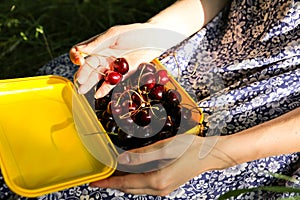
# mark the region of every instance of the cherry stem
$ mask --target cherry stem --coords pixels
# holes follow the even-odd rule
[[[88,62],[86,60],[87,65],[95,72],[97,72],[97,73],[102,75],[105,76],[105,74],[97,70],[98,66],[99,67],[102,65],[98,65],[97,68],[91,67],[93,66]]]
[[[105,132],[108,134],[112,135],[116,135],[117,137],[118,133],[112,132]]]
[[[206,107],[199,107],[201,106],[197,107],[199,106],[193,106],[189,104],[185,103],[181,103],[180,105],[185,105],[191,107],[191,109],[192,113],[194,109],[195,110],[202,114],[203,112],[199,109],[204,108]]]
[[[110,56],[101,54],[97,53],[99,54],[95,53],[92,53],[92,54],[85,52],[83,52],[79,53],[85,57],[94,56],[98,56],[107,58],[108,57],[112,57]]]
[[[178,75],[178,80],[179,80],[181,75],[180,70],[179,64],[176,58],[176,53],[174,52],[172,52],[173,58],[177,66],[178,73],[177,71]]]
[[[128,90],[127,90],[122,93],[121,94],[118,99],[116,103],[117,106],[120,102],[121,98],[124,94],[128,94],[130,97],[131,95],[130,91],[131,92],[132,92],[136,94],[142,101],[142,103],[145,103],[146,102],[138,92],[134,90],[130,89]],[[133,114],[141,109],[139,108],[144,106],[139,106],[137,110],[131,111],[125,114],[120,116],[120,119],[124,119],[132,115],[133,112]]]
[[[137,91],[133,90],[130,91],[134,92],[137,96],[138,94],[138,96],[142,101],[142,103],[145,103],[146,102],[143,98]]]
[[[150,109],[152,113],[156,118],[157,116],[153,111],[153,109],[159,110],[159,108],[154,106],[149,106]]]
[[[138,82],[138,88],[139,92],[140,90],[139,87],[140,89],[140,85],[141,75],[142,75],[145,68],[145,66],[144,66],[141,71],[139,75]]]
[[[126,113],[120,116],[120,119],[124,119],[133,115],[135,115],[138,111],[148,108],[152,108],[150,107],[145,107],[139,106],[137,109]]]
[[[133,111],[131,111],[126,113],[122,115],[121,114],[119,118],[122,119],[126,119],[124,118],[130,117]]]

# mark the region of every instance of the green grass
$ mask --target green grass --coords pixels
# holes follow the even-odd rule
[[[77,43],[87,39],[106,30],[112,26],[122,24],[128,24],[138,22],[144,22],[152,16],[175,1],[176,0],[32,0],[1,0],[0,6],[0,79],[23,77],[34,76],[38,68],[58,56],[69,51],[70,47]]]

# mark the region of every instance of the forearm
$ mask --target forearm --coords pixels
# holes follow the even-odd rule
[[[256,126],[233,135],[227,136],[221,139],[217,146],[218,150],[224,151],[224,153],[232,158],[232,161],[234,161],[238,164],[249,161],[254,160],[261,158],[283,154],[286,154],[300,151],[300,107],[286,114],[262,124]]]
[[[225,6],[228,0],[179,0],[172,5],[159,13],[147,21],[160,27],[172,30],[180,33],[186,36],[190,36],[191,35],[200,29],[215,16],[216,16],[219,11]]]

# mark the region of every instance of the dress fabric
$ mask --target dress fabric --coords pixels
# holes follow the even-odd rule
[[[300,32],[299,28],[300,20],[300,1],[292,0],[233,0],[224,10],[202,29],[176,46],[164,52],[159,58],[169,71],[203,109],[205,114],[205,136],[226,135],[235,133],[272,119],[290,111],[300,106]],[[205,172],[190,180],[166,197],[147,195],[138,195],[126,194],[118,190],[99,188],[91,188],[86,185],[78,186],[39,197],[40,200],[77,199],[102,199],[125,200],[129,199],[140,200],[195,199],[217,199],[221,195],[231,190],[264,186],[283,186],[300,188],[300,152],[289,154],[269,157],[241,164],[222,170],[214,170]],[[36,75],[55,74],[71,79],[78,68],[70,62],[68,55],[64,54],[43,66]],[[283,193],[260,191],[254,191],[239,195],[236,199],[275,199],[300,195],[295,193]],[[0,199],[28,199],[15,194],[9,190],[1,176]],[[271,173],[293,176],[293,180],[289,181],[274,177]]]

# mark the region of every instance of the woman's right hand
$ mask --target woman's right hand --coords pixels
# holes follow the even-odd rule
[[[143,47],[147,47],[151,46],[154,40],[158,38],[151,38],[151,34],[144,31],[145,36],[141,35],[138,31],[143,29],[151,31],[151,28],[155,28],[155,26],[147,23],[137,23],[135,24],[116,26],[112,27],[105,32],[88,40],[75,45],[70,50],[70,59],[75,64],[80,65],[76,78],[79,84],[79,93],[83,94],[88,91],[103,78],[104,72],[108,69],[110,64],[117,56],[125,53],[124,57],[125,57],[130,67],[128,72],[124,77],[124,78],[134,72],[139,64],[143,62],[148,62],[162,53],[154,49],[148,48],[143,49]],[[98,98],[105,96],[114,86],[104,82],[96,92],[95,97]]]

